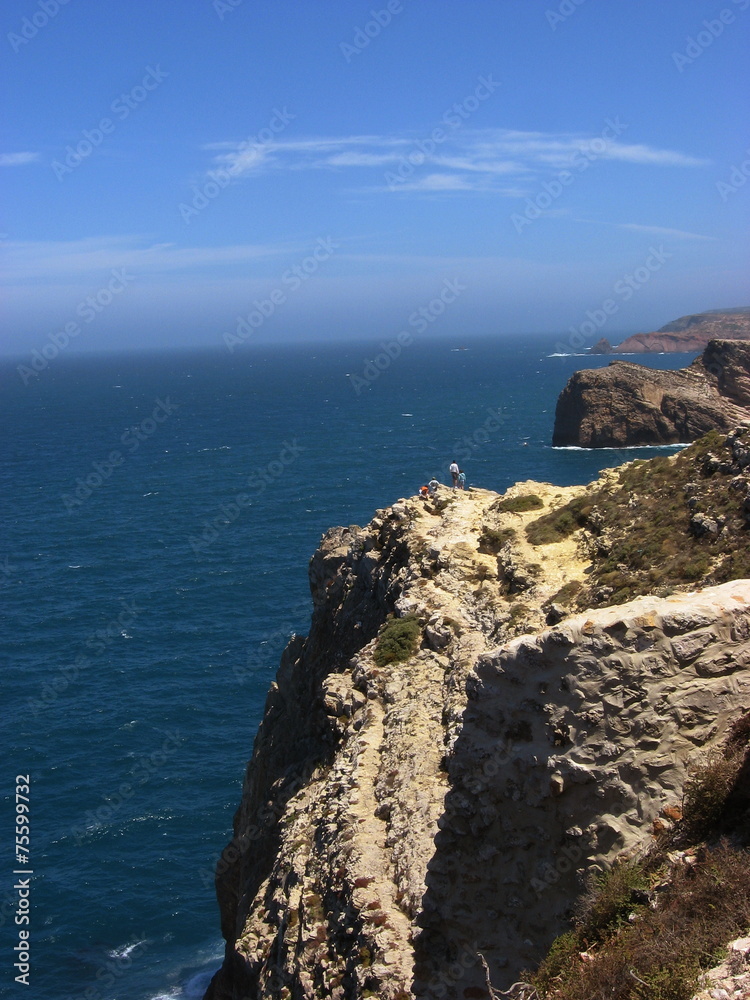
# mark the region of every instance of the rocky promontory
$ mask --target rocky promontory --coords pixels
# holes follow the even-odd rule
[[[309,634],[291,639],[272,685],[247,772],[232,839],[217,867],[217,888],[227,955],[207,994],[208,1000],[410,998],[488,999],[539,963],[567,921],[589,874],[645,850],[678,821],[687,775],[732,733],[750,702],[750,577],[746,538],[750,514],[750,431],[742,428],[666,458],[610,470],[587,488],[520,482],[504,494],[439,488],[434,499],[408,498],[378,512],[368,526],[332,529],[309,563],[313,610]]]
[[[734,340],[750,339],[750,307],[741,307],[736,309],[716,310],[684,316],[665,325],[655,332],[639,333],[627,338],[614,348],[605,337],[591,348],[591,353],[601,354],[616,353],[660,353],[683,352],[688,353],[702,351],[710,341],[715,339]]]
[[[621,447],[692,442],[712,429],[727,430],[743,420],[750,419],[750,341],[716,341],[709,342],[702,355],[686,368],[673,371],[656,370],[625,361],[613,361],[606,368],[578,371],[572,376],[558,399],[553,436],[553,446]]]

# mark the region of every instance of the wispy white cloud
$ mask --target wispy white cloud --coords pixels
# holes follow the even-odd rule
[[[412,181],[408,181],[398,187],[398,191],[425,191],[429,192],[448,191],[464,191],[479,190],[481,185],[473,178],[469,179],[456,174],[434,173],[416,179]]]
[[[652,167],[694,168],[707,165],[707,160],[679,151],[623,142],[618,138],[607,139],[607,128],[597,137],[576,133],[551,133],[498,129],[462,129],[440,129],[441,137],[436,141],[428,135],[365,135],[310,137],[298,139],[278,138],[266,144],[245,148],[242,143],[218,142],[203,147],[214,154],[212,168],[228,170],[235,179],[266,171],[323,170],[349,171],[361,174],[357,182],[360,186],[366,171],[370,172],[361,191],[491,191],[497,194],[516,196],[519,184],[549,175],[550,171],[572,168],[578,156],[587,155],[589,159]],[[382,181],[374,184],[372,174],[380,171]],[[516,187],[508,186],[510,178],[516,182]]]
[[[658,236],[671,237],[689,240],[708,241],[715,241],[716,237],[707,236],[677,229],[655,226],[627,223],[629,224],[619,224],[618,228],[639,232],[643,232]]]
[[[0,166],[21,166],[36,162],[40,159],[40,154],[35,152],[17,152],[13,153],[0,153]]]
[[[690,167],[701,167],[710,165],[710,160],[696,157],[675,151],[654,149],[640,144],[631,145],[611,143],[602,155],[604,159],[619,160],[635,164],[661,166]]]
[[[191,273],[198,271],[230,273],[238,267],[273,258],[309,252],[312,242],[281,242],[274,244],[254,244],[196,247],[180,247],[172,243],[149,244],[143,237],[91,237],[73,241],[9,241],[4,244],[3,284],[44,279],[49,282],[90,278],[113,268],[129,268],[140,276]]]

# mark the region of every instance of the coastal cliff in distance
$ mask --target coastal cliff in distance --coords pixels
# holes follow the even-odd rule
[[[557,399],[552,446],[605,447],[622,447],[692,442],[712,429],[727,430],[750,417],[750,341],[711,341],[699,358],[685,368],[672,371],[657,370],[625,361],[612,361],[606,368],[583,370],[574,373]]]
[[[677,823],[688,771],[732,735],[750,702],[750,474],[750,429],[739,428],[727,436],[714,435],[675,456],[611,469],[586,488],[520,482],[503,495],[439,488],[434,499],[410,498],[379,511],[367,527],[333,528],[309,563],[313,613],[309,634],[291,639],[268,698],[247,771],[234,834],[217,868],[217,890],[227,954],[206,995],[207,1000],[488,998],[542,961],[585,885],[585,874],[641,851]]]
[[[684,316],[665,325],[655,332],[634,334],[614,348],[605,337],[591,348],[591,353],[601,354],[618,353],[649,353],[698,352],[703,350],[711,340],[719,339],[730,340],[750,340],[750,307],[739,307],[734,309],[716,310]]]

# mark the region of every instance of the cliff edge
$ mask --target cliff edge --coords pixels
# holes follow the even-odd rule
[[[702,355],[686,368],[673,371],[662,371],[623,361],[612,361],[606,368],[574,372],[558,399],[553,434],[553,446],[621,447],[692,442],[712,429],[727,430],[750,417],[750,341],[713,340],[709,343]]]
[[[210,1000],[262,998],[482,998],[513,983],[522,968],[536,965],[565,924],[586,873],[648,843],[678,809],[689,767],[723,737],[750,701],[750,579],[732,579],[743,570],[750,513],[746,429],[659,461],[650,484],[647,462],[609,471],[588,488],[519,483],[505,494],[439,489],[435,499],[409,498],[379,512],[369,525],[328,531],[310,563],[313,615],[309,635],[291,640],[271,689],[247,772],[233,840],[224,851],[216,876],[227,955],[206,996]],[[632,522],[658,489],[678,493],[685,508],[663,544],[692,558],[658,586],[637,574],[619,592],[602,585],[620,534],[632,537]],[[692,529],[697,509],[717,530]]]

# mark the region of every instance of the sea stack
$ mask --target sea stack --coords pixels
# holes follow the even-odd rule
[[[674,371],[655,370],[626,361],[613,361],[606,368],[577,371],[569,380],[557,402],[553,438],[553,446],[604,447],[610,448],[692,442],[712,429],[725,431],[750,417],[750,341],[715,341],[710,342],[700,357],[687,367]]]

